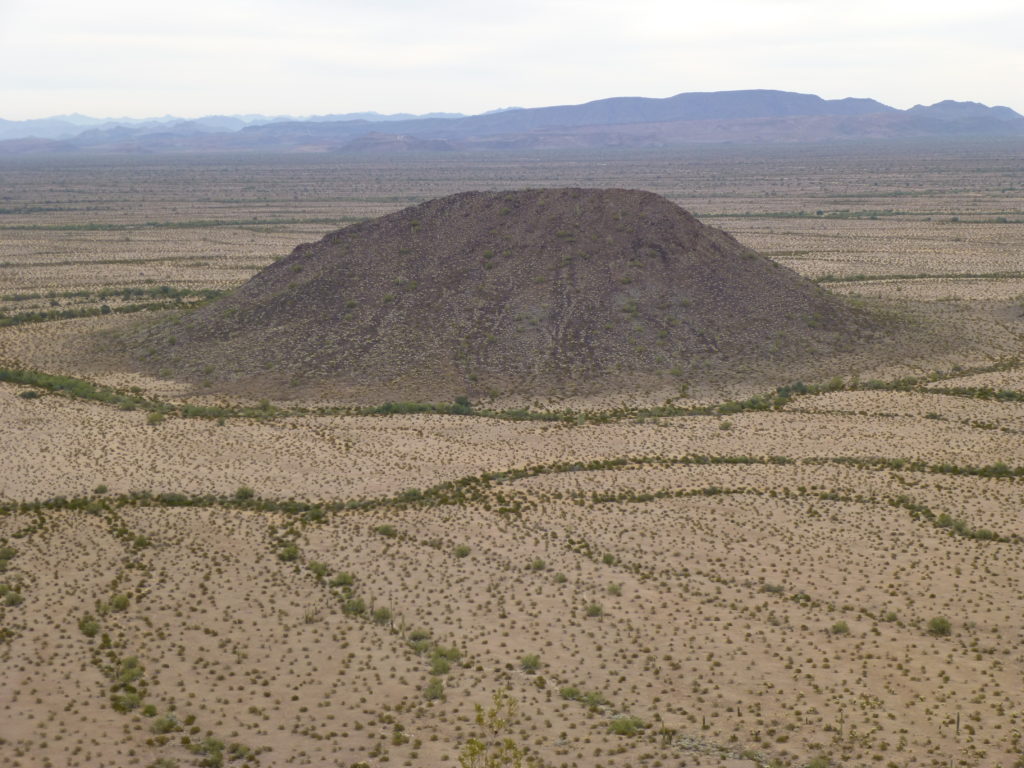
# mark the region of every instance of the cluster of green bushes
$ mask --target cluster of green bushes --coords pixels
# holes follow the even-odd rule
[[[17,293],[0,296],[0,302],[16,302],[34,300],[52,300],[69,299],[102,300],[116,297],[125,301],[148,297],[168,299],[183,299],[188,298],[211,299],[223,295],[223,291],[211,289],[197,289],[179,288],[164,285],[155,287],[139,287],[109,288],[97,290],[52,291],[44,293]]]
[[[10,314],[0,313],[0,328],[27,324],[114,314],[126,314],[165,309],[169,306],[165,302],[150,302],[148,303],[119,305],[112,307],[105,304],[98,307],[85,307],[62,309],[40,310]]]
[[[837,283],[854,282],[928,279],[1014,279],[1024,277],[1024,272],[1016,271],[997,271],[995,272],[967,273],[926,273],[896,274],[881,274],[869,275],[861,273],[850,275],[837,275],[829,274],[813,279],[819,283]]]
[[[577,702],[593,710],[596,710],[609,704],[608,700],[601,693],[596,691],[586,692],[575,686],[570,685],[560,688],[560,694],[563,699]]]
[[[568,425],[607,423],[628,418],[639,419],[681,416],[716,416],[783,408],[795,397],[839,391],[871,390],[910,391],[931,383],[958,376],[1013,369],[1019,365],[1019,360],[1012,358],[989,366],[970,368],[955,367],[949,371],[935,371],[927,375],[906,377],[890,381],[846,382],[837,377],[820,384],[794,383],[779,387],[774,392],[712,405],[680,406],[669,404],[648,408],[619,408],[602,411],[532,411],[523,408],[498,410],[475,407],[465,395],[450,403],[390,402],[370,407],[341,406],[277,409],[264,400],[257,406],[217,406],[177,405],[142,396],[141,389],[121,391],[72,377],[52,375],[26,369],[0,368],[0,381],[31,386],[55,393],[117,405],[125,409],[142,409],[155,413],[150,422],[157,425],[167,414],[190,418],[271,418],[279,416],[304,415],[334,416],[338,415],[379,416],[421,413],[470,416],[518,421],[524,420],[562,423]],[[1024,393],[983,387],[952,387],[926,390],[933,393],[1012,402],[1024,401]]]

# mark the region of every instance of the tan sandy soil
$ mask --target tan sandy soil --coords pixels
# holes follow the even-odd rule
[[[822,756],[833,766],[1011,768],[1021,759],[1024,725],[1024,478],[936,472],[847,459],[898,459],[968,467],[1024,467],[1024,404],[926,392],[848,391],[794,398],[783,410],[564,425],[437,415],[203,420],[172,417],[152,426],[144,413],[49,394],[26,400],[25,387],[1,384],[0,525],[0,766],[192,766],[213,758],[223,741],[225,765],[451,766],[476,729],[473,706],[507,689],[521,712],[506,734],[549,768],[805,766]],[[860,147],[742,150],[521,161],[511,157],[338,163],[298,158],[155,163],[147,159],[5,168],[6,212],[0,218],[1,293],[137,286],[229,287],[333,225],[300,221],[374,216],[460,189],[579,185],[642,187],[665,195],[806,275],[940,275],[1021,270],[1024,181],[1013,169],[1020,148],[996,146],[924,150]],[[835,291],[868,294],[916,333],[947,327],[945,337],[915,346],[917,356],[824,360],[812,380],[888,378],[1021,356],[1023,330],[1011,304],[1015,282],[942,278],[830,284]],[[113,316],[0,328],[0,363],[88,377],[165,398],[217,404],[225,397],[82,360],[82,334],[133,319]],[[378,497],[491,471],[626,457],[671,458],[690,453],[745,459],[776,455],[791,463],[626,464],[462,485],[466,498],[382,502]],[[716,386],[692,387],[685,404],[753,395],[796,378],[794,371],[757,370],[739,361]],[[132,491],[223,494],[205,506],[121,504],[116,494]],[[1024,390],[1024,368],[955,377],[930,385]],[[674,391],[526,404],[590,409],[660,402],[680,394]],[[379,500],[322,516],[280,511],[289,498],[319,502]],[[612,734],[610,723],[628,714],[646,726],[631,735]],[[34,510],[31,500],[82,495],[80,503]],[[0,312],[24,311],[31,305],[4,301]]]

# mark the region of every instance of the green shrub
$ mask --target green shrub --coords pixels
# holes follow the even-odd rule
[[[462,657],[462,653],[460,649],[455,646],[446,646],[438,645],[435,649],[435,654],[441,656],[449,661],[454,663],[459,661]]]
[[[310,561],[307,566],[308,570],[312,572],[317,578],[321,579],[325,577],[328,571],[328,566],[322,562],[316,561]]]
[[[354,585],[355,579],[351,573],[347,572],[339,572],[330,582],[330,586],[335,587],[350,587]]]
[[[129,605],[130,599],[127,594],[118,594],[111,597],[111,598],[108,604],[110,609],[114,611],[125,611]]]
[[[141,703],[141,697],[138,693],[132,692],[117,693],[111,697],[111,705],[114,710],[121,713],[126,713],[137,709]]]
[[[950,620],[942,616],[932,618],[928,623],[927,629],[929,634],[936,636],[947,636],[951,634],[952,626]]]
[[[586,616],[591,617],[601,617],[603,614],[603,607],[598,603],[594,602],[587,605],[585,610]]]
[[[78,624],[80,631],[87,637],[91,638],[96,636],[99,632],[100,626],[97,620],[90,614],[85,614],[80,620]]]
[[[623,716],[613,719],[609,725],[609,729],[611,733],[622,736],[635,736],[645,728],[645,724],[640,718],[633,716]]]
[[[536,571],[542,571],[546,569],[546,564],[544,560],[539,558],[535,558],[528,566],[529,570]]]
[[[253,499],[255,495],[254,489],[248,486],[241,486],[235,491],[234,498],[237,500],[241,501]]]
[[[378,607],[372,613],[372,619],[375,623],[383,625],[388,624],[392,617],[392,613],[387,607]]]
[[[129,685],[143,676],[143,669],[137,657],[132,656],[124,659],[120,662],[118,670],[117,681],[122,685]]]
[[[534,673],[540,668],[541,664],[539,655],[535,654],[527,654],[522,657],[520,665],[523,670],[528,673]]]
[[[471,549],[468,545],[462,544],[454,547],[453,553],[456,558],[465,558],[471,553]]]
[[[366,611],[366,605],[364,600],[360,598],[352,598],[345,602],[343,606],[343,610],[346,614],[353,615],[363,615]]]
[[[173,715],[166,715],[158,718],[152,723],[151,730],[157,734],[165,734],[179,730],[180,727],[176,719]]]
[[[387,524],[376,526],[373,530],[380,535],[389,538],[396,538],[398,535],[398,531],[393,525]]]
[[[447,658],[442,655],[435,653],[431,659],[431,674],[437,676],[447,674],[451,670],[451,665]]]
[[[428,632],[421,629],[414,629],[409,633],[408,640],[408,644],[412,650],[418,654],[424,654],[433,647],[433,643]]]
[[[289,543],[282,547],[278,553],[278,558],[284,562],[291,562],[297,560],[299,556],[299,551],[297,546],[293,543]]]
[[[424,689],[424,697],[429,701],[444,699],[444,688],[443,681],[438,677],[433,677]]]
[[[845,621],[839,621],[834,624],[831,628],[831,633],[837,635],[846,635],[850,633],[850,629],[848,625]]]

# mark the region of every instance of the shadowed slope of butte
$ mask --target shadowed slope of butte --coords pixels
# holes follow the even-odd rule
[[[759,255],[659,195],[637,190],[568,188],[455,194],[339,230],[269,266],[232,294],[179,319],[140,330],[136,340],[163,368],[169,365],[186,377],[232,383],[271,381],[329,382],[335,390],[373,398],[446,399],[465,393],[559,394],[630,389],[668,379],[668,371],[688,371],[707,358],[783,362],[847,348],[873,328],[869,319],[787,268]]]

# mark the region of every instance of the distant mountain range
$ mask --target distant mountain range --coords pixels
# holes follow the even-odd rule
[[[510,108],[472,116],[448,113],[382,115],[371,112],[321,115],[299,119],[258,115],[211,116],[188,120],[168,116],[146,120],[124,119],[101,120],[76,114],[21,122],[0,120],[0,154],[223,152],[235,151],[377,153],[566,148],[652,147],[691,143],[772,143],[821,142],[857,139],[998,136],[1024,136],[1024,117],[1008,107],[951,101],[899,110],[867,97],[826,100],[814,95],[771,90],[681,93],[667,98],[614,97],[581,104],[526,109]]]

